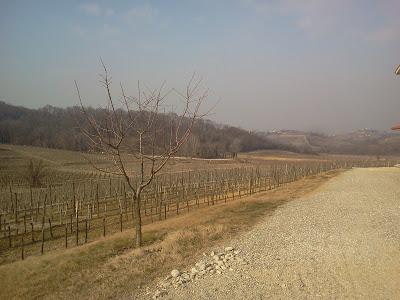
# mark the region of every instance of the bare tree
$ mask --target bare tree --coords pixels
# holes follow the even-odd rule
[[[142,243],[141,194],[167,163],[187,141],[191,133],[193,126],[197,120],[209,113],[200,113],[200,107],[208,95],[208,91],[202,88],[202,81],[193,76],[187,85],[184,93],[172,89],[165,91],[165,83],[158,89],[142,88],[141,84],[137,85],[138,91],[136,97],[127,96],[123,87],[120,83],[121,97],[119,101],[113,98],[111,87],[111,80],[108,70],[101,60],[103,71],[100,81],[106,92],[107,104],[105,110],[105,115],[101,117],[85,108],[78,85],[75,80],[76,89],[85,122],[79,126],[81,130],[86,137],[93,151],[102,153],[113,162],[111,167],[102,167],[96,163],[90,162],[99,171],[123,177],[132,193],[136,234],[136,246],[140,247]],[[172,96],[177,97],[182,103],[182,110],[180,114],[172,113],[165,113],[167,106],[167,98]],[[132,160],[132,155],[139,163],[139,168],[135,168],[127,162]]]

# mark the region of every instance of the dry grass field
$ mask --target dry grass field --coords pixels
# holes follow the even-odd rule
[[[238,156],[239,159],[243,161],[263,163],[280,162],[324,162],[331,161],[354,160],[373,160],[377,158],[374,156],[363,155],[333,154],[327,154],[323,153],[317,154],[304,154],[291,152],[287,151],[267,150],[259,150],[261,151],[256,151],[244,153],[240,153]],[[396,159],[396,157],[390,156],[389,159]]]
[[[105,156],[100,155],[84,153],[73,151],[27,146],[0,144],[0,182],[5,182],[8,177],[14,178],[18,181],[24,180],[21,177],[27,164],[31,160],[42,160],[52,176],[57,173],[57,177],[48,176],[47,181],[58,183],[65,180],[81,179],[93,174],[99,175],[99,173],[87,159],[101,166],[111,165]],[[203,159],[179,158],[171,159],[163,170],[163,173],[170,173],[186,171],[209,170],[228,168],[256,166],[268,166],[272,163],[305,162],[322,162],[352,160],[376,160],[374,156],[327,154],[302,154],[286,151],[266,150],[243,153],[238,154],[238,159]],[[129,168],[133,170],[138,170],[138,161],[133,157],[129,162]],[[391,156],[389,159],[399,159]]]
[[[97,174],[99,173],[92,165],[89,160],[99,166],[109,166],[111,163],[103,155],[90,154],[73,151],[27,146],[0,144],[0,182],[4,181],[10,176],[18,181],[24,180],[21,177],[24,169],[30,160],[41,160],[52,174],[56,173],[61,176],[55,179],[50,176],[46,179],[50,182],[53,181],[56,183],[62,180],[82,179],[82,174],[85,176],[92,173]],[[179,158],[175,159],[171,159],[163,170],[164,173],[201,170],[207,169],[224,168],[230,168],[245,165],[249,165],[248,163],[227,159],[222,160],[202,159]],[[138,162],[136,158],[128,159],[129,168],[133,170],[138,170]]]

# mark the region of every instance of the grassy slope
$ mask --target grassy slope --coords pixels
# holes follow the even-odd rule
[[[60,171],[73,173],[78,172],[89,172],[96,171],[89,162],[88,158],[97,166],[110,166],[111,162],[104,156],[96,154],[90,154],[73,151],[27,146],[0,144],[0,159],[2,160],[0,165],[4,170],[21,171],[31,159],[36,160],[42,160],[48,168]],[[213,160],[171,159],[164,168],[162,172],[179,172],[187,170],[191,170],[208,169],[236,167],[243,164],[233,160]],[[130,157],[124,157],[129,170],[139,170],[139,161]]]
[[[141,292],[141,287],[148,285],[158,278],[164,276],[173,268],[182,268],[193,262],[195,258],[208,248],[213,247],[241,231],[247,230],[265,216],[272,213],[279,205],[285,202],[302,196],[314,190],[331,177],[336,175],[340,171],[334,171],[302,180],[277,189],[231,202],[201,209],[164,221],[145,226],[144,231],[146,246],[140,249],[134,249],[133,231],[129,230],[80,247],[61,251],[55,251],[41,257],[30,257],[25,260],[6,265],[0,266],[0,299],[24,298],[28,299],[41,298],[78,298],[101,299],[120,298],[126,296],[134,296]]]

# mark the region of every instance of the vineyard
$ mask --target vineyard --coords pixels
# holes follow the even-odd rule
[[[53,180],[44,187],[36,188],[21,184],[3,184],[0,189],[0,264],[48,252],[55,249],[67,248],[83,244],[134,226],[132,195],[125,182],[120,178],[92,172],[87,172],[71,178],[59,175],[64,180]],[[233,201],[246,195],[273,189],[282,185],[305,177],[334,169],[344,169],[354,167],[369,167],[392,166],[396,161],[360,160],[337,160],[339,161],[289,163],[283,162],[253,166],[164,173],[157,176],[144,192],[141,204],[141,213],[144,224],[163,220],[199,207],[210,206],[223,202]],[[132,176],[131,181],[138,180]]]

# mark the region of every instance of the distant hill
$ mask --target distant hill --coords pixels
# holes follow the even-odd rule
[[[353,132],[333,135],[326,135],[317,133],[291,130],[283,130],[264,133],[264,137],[273,142],[295,147],[300,152],[315,152],[350,154],[364,154],[375,155],[400,154],[400,133],[381,131],[369,129],[362,129]]]
[[[293,130],[285,130],[266,132],[253,132],[227,125],[223,125],[207,120],[200,120],[195,126],[191,137],[178,154],[188,156],[210,158],[228,157],[231,153],[273,149],[304,153],[329,153],[383,155],[388,154],[400,154],[400,134],[393,132],[389,132],[365,129],[343,134],[327,135],[317,133]],[[88,150],[86,139],[81,135],[78,125],[82,117],[79,107],[59,108],[48,105],[38,109],[30,109],[5,103],[0,101],[0,143],[37,146],[51,148],[84,151]],[[88,108],[92,114],[100,118],[105,112],[101,109]],[[164,120],[168,121],[169,115],[163,115]]]
[[[85,139],[80,132],[78,124],[82,119],[82,115],[79,107],[59,108],[48,105],[39,109],[28,109],[23,107],[11,105],[0,101],[0,143],[14,144],[19,145],[28,145],[52,148],[83,151],[89,150]],[[233,153],[248,151],[268,149],[287,149],[288,147],[282,146],[267,139],[259,133],[252,132],[239,128],[231,126],[218,124],[209,120],[199,120],[193,128],[193,134],[178,154],[186,156],[191,156],[209,158],[216,158],[225,157]],[[105,115],[102,109],[87,108],[91,114],[96,116],[96,118],[101,118]],[[169,119],[173,115],[163,114],[162,119],[166,124],[165,128],[168,129]],[[161,143],[165,141],[158,141]]]

